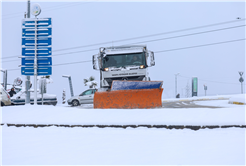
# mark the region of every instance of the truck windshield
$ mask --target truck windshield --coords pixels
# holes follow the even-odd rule
[[[138,53],[124,54],[108,55],[103,58],[103,68],[112,67],[119,67],[132,66],[136,66],[145,65],[146,67],[146,61],[145,54],[143,51],[142,53]]]

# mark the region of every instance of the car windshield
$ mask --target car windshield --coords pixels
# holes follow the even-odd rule
[[[88,91],[84,91],[84,92],[80,94],[80,96],[89,95],[93,93],[92,90],[86,90]]]
[[[103,58],[103,68],[112,67],[119,67],[132,66],[136,66],[145,65],[146,63],[145,54],[143,53],[133,53],[129,54],[122,54],[112,55],[108,55]]]

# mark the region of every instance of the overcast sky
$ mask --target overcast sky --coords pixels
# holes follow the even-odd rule
[[[191,86],[191,78],[194,76],[198,77],[198,96],[204,96],[204,83],[208,88],[207,95],[224,94],[236,94],[241,93],[241,88],[238,71],[245,71],[245,2],[176,2],[101,2],[95,1],[55,2],[51,2],[39,1],[42,11],[38,18],[52,17],[52,33],[53,65],[60,64],[91,60],[93,54],[97,54],[99,47],[113,46],[128,44],[146,44],[148,49],[155,52],[156,66],[149,68],[151,80],[159,80],[164,81],[163,88],[163,98],[169,98],[174,97],[175,87],[175,73],[181,73],[178,77],[178,91],[182,98],[185,94],[185,87],[188,82]],[[18,69],[8,71],[8,83],[12,83],[15,78],[21,76],[25,81],[25,76],[22,76],[19,67],[21,60],[17,56],[21,55],[21,22],[27,9],[27,1],[17,2],[5,2],[2,2],[2,18],[1,31],[2,47],[1,68],[8,69]],[[61,102],[62,90],[66,88],[67,100],[70,96],[70,92],[67,79],[62,77],[63,74],[72,75],[72,81],[75,94],[79,94],[88,88],[84,86],[83,79],[93,75],[99,83],[99,72],[93,70],[91,62],[53,66],[52,78],[54,83],[48,85],[48,93],[57,94],[58,100]],[[135,38],[136,37],[144,37],[135,40],[127,40],[123,42],[117,42],[118,40]],[[110,42],[107,44],[101,44],[93,46],[87,46],[105,42]],[[31,5],[37,2],[31,2]],[[81,47],[75,49],[72,47]],[[33,83],[33,76],[31,80]]]

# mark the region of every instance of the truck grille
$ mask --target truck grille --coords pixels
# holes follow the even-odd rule
[[[145,76],[129,76],[127,77],[119,77],[109,78],[105,78],[105,79],[108,83],[111,87],[111,85],[113,80],[122,80],[137,81],[142,81]]]

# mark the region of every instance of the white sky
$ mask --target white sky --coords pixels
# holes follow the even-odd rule
[[[245,2],[213,2],[209,1],[189,2],[107,2],[85,1],[68,2],[64,1],[49,2],[39,1],[42,11],[38,18],[49,17],[53,18],[52,43],[53,55],[65,54],[53,57],[53,65],[58,64],[82,61],[91,60],[93,54],[97,54],[99,47],[116,45],[133,44],[131,43],[144,42],[138,44],[146,44],[148,49],[155,52],[174,49],[230,41],[241,39],[245,39],[245,19]],[[238,71],[245,71],[245,40],[227,43],[165,52],[155,53],[156,66],[149,69],[151,80],[160,80],[164,81],[163,88],[163,98],[167,98],[174,97],[175,87],[175,78],[174,74],[179,73],[178,80],[178,92],[181,96],[185,94],[184,88],[194,75],[198,77],[198,96],[204,95],[203,85],[206,84],[208,87],[207,95],[241,93],[241,88]],[[21,21],[27,8],[27,1],[19,2],[2,2],[1,30],[2,50],[1,68],[8,69],[17,69],[22,61],[16,56],[21,55]],[[54,66],[52,76],[54,83],[48,85],[48,93],[57,94],[59,102],[61,100],[62,92],[65,87],[68,99],[71,96],[67,79],[62,77],[62,75],[71,75],[72,79],[74,94],[79,94],[88,88],[84,86],[83,79],[93,75],[99,83],[99,72],[92,70],[92,62],[90,62],[66,65]],[[236,21],[235,22],[185,31],[160,35],[121,42],[115,42],[118,40],[126,39],[180,30],[225,22]],[[8,70],[8,83],[12,83],[16,77],[20,76],[25,79],[20,70]],[[202,32],[211,31],[218,30],[213,32],[149,42],[153,40]],[[75,49],[70,49],[73,47],[85,46],[105,42],[111,42],[108,44],[104,44],[88,47],[83,47]],[[17,57],[7,59],[5,57],[15,56]],[[95,49],[95,50],[84,52],[81,51]],[[66,48],[68,50],[54,51]],[[219,30],[224,28],[232,28],[225,30]],[[30,81],[34,82],[32,76]]]

